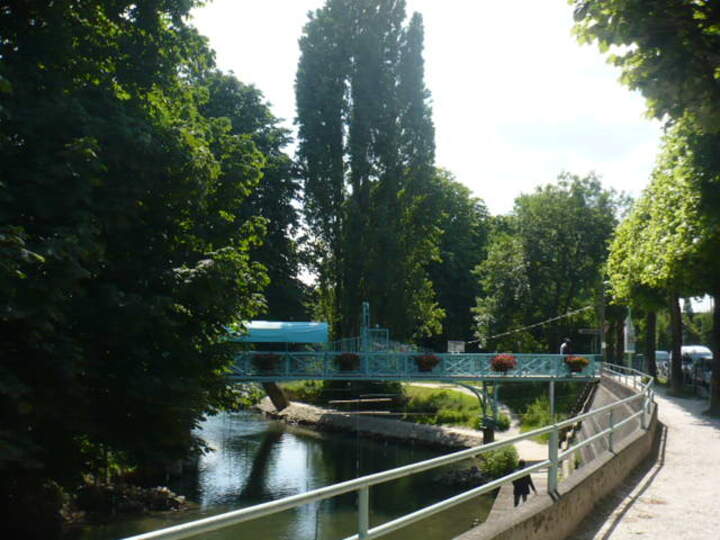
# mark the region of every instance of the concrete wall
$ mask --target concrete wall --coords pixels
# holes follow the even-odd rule
[[[598,387],[593,400],[592,408],[596,409],[636,394],[635,390],[608,377],[603,377]],[[576,442],[580,442],[609,427],[609,414],[602,414],[584,421],[578,433]],[[582,465],[589,463],[608,449],[608,439],[604,437],[582,448],[580,452]],[[628,404],[613,409],[613,419],[616,424],[642,408],[642,400],[639,399]],[[615,432],[614,440],[618,441],[638,431],[641,424],[639,418],[633,420]]]
[[[615,440],[615,453],[611,454],[607,449],[598,449],[593,460],[586,463],[559,484],[557,496],[551,496],[539,489],[539,494],[530,498],[528,502],[517,508],[501,509],[494,508],[488,521],[460,536],[461,540],[497,539],[518,540],[556,540],[568,537],[592,511],[595,504],[622,484],[624,480],[638,465],[654,457],[659,433],[656,407],[653,406],[648,431],[638,430],[619,440]],[[604,378],[600,385],[602,391],[597,399],[601,401],[613,395],[624,398],[631,393],[623,386]],[[512,505],[510,497],[498,497],[496,504]],[[505,486],[503,489],[511,493],[511,488]],[[594,403],[593,409],[602,405]]]

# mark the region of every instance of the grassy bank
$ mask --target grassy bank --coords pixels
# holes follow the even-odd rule
[[[405,384],[397,387],[379,386],[375,388],[376,392],[366,392],[366,396],[377,395],[386,395],[391,397],[392,401],[381,403],[362,404],[358,403],[334,404],[336,408],[351,408],[355,410],[384,410],[398,413],[400,419],[417,423],[433,425],[451,425],[469,427],[478,430],[481,426],[482,406],[476,397],[457,390],[441,388],[432,388]],[[336,385],[332,388],[320,381],[298,381],[282,384],[283,389],[291,400],[324,406],[338,397],[341,389]],[[501,415],[501,429],[508,429],[511,420],[505,415]],[[345,396],[348,401],[357,397],[348,392]]]
[[[550,413],[549,390],[549,383],[537,383],[509,383],[501,385],[499,393],[499,399],[520,416],[520,426],[522,432],[531,431],[552,423],[552,418]],[[585,384],[580,382],[559,382],[555,384],[556,421],[569,417],[573,407]],[[545,442],[549,439],[549,434],[539,438]]]

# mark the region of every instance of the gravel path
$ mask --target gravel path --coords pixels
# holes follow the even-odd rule
[[[587,522],[571,538],[580,540],[601,539],[621,540],[630,538],[703,540],[720,538],[720,527],[715,521],[720,513],[719,491],[720,487],[720,420],[706,417],[701,413],[708,407],[705,400],[669,397],[662,389],[656,397],[659,407],[659,417],[662,424],[660,449],[658,457],[626,480],[625,484],[611,496],[600,502]]]

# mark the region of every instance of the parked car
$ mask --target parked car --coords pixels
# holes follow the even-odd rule
[[[705,384],[705,380],[709,383],[709,379],[712,367],[713,354],[708,347],[701,345],[686,345],[681,347],[682,368],[683,376],[686,382],[693,383],[700,383]],[[672,360],[672,354],[669,359]]]

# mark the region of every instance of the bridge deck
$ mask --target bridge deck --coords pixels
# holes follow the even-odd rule
[[[305,380],[461,380],[504,381],[555,381],[566,380],[585,381],[595,379],[599,374],[599,356],[582,354],[591,362],[581,373],[572,373],[564,361],[565,356],[548,354],[517,354],[517,368],[506,372],[493,371],[490,363],[497,354],[435,354],[439,362],[430,369],[424,368],[419,358],[426,355],[402,352],[372,352],[350,353],[324,351],[316,352],[282,352],[254,351],[237,354],[230,376],[234,380],[251,382]]]

